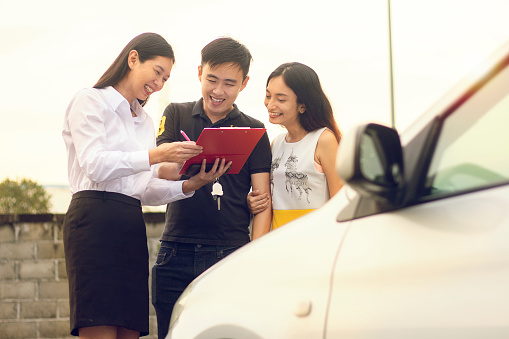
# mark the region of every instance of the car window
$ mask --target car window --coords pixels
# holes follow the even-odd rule
[[[422,196],[447,195],[496,185],[509,181],[509,73],[507,70],[487,84],[452,114],[445,119],[439,137],[431,162]]]

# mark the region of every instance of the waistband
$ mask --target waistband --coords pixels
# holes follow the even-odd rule
[[[237,249],[243,246],[239,245],[230,246],[222,245],[211,245],[195,243],[187,243],[167,241],[161,241],[161,248],[165,247],[167,248],[171,248],[175,253],[179,251],[205,252],[216,251],[219,253],[221,253],[225,250]]]
[[[120,193],[103,191],[87,190],[77,192],[72,195],[72,199],[89,198],[107,200],[112,200],[116,201],[135,206],[141,207],[141,202],[137,199]]]

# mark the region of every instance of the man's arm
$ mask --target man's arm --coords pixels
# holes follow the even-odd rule
[[[269,232],[271,224],[272,218],[272,208],[270,207],[259,213],[254,215],[253,219],[252,230],[252,240],[254,240]],[[258,190],[262,194],[266,192],[270,199],[270,175],[267,171],[262,173],[256,173],[251,175],[252,190]],[[269,205],[271,207],[271,201]]]
[[[247,199],[248,208],[250,212],[250,213],[254,215],[259,213],[270,207],[270,194],[265,193],[263,194],[256,190],[252,190],[248,195],[246,201]]]

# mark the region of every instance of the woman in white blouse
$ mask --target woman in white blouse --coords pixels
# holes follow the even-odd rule
[[[221,176],[228,169],[223,160],[206,173],[204,163],[200,173],[186,181],[171,181],[159,179],[157,175],[157,164],[161,162],[174,162],[181,163],[201,152],[201,147],[192,142],[166,143],[156,148],[154,125],[150,116],[144,111],[143,106],[151,94],[160,90],[168,79],[175,59],[172,47],[160,35],[153,33],[144,33],[131,40],[93,88],[80,90],[71,101],[66,112],[63,133],[68,155],[68,176],[72,198],[64,223],[64,243],[69,284],[71,334],[85,338],[136,338],[148,334],[149,325],[148,320],[149,305],[148,288],[148,254],[146,234],[141,205],[161,205],[192,196],[195,190]]]

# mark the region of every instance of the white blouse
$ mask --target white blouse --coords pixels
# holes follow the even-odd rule
[[[183,181],[171,181],[158,178],[156,170],[158,165],[150,166],[148,150],[156,147],[154,125],[150,116],[146,113],[137,100],[133,101],[130,106],[126,99],[111,86],[103,89],[87,88],[78,92],[71,101],[66,111],[62,135],[67,148],[68,158],[68,178],[72,194],[85,190],[93,190],[115,192],[139,199],[143,205],[161,205],[192,196],[194,192],[186,194],[182,192]],[[136,113],[136,117],[132,117],[131,109]]]

